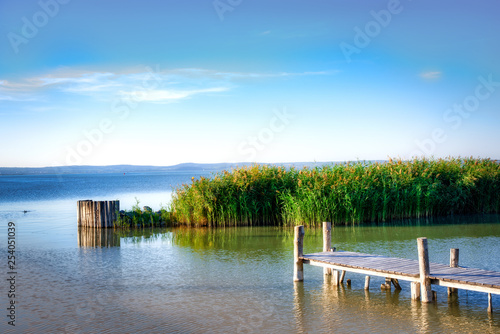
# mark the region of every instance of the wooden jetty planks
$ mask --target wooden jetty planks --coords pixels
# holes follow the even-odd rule
[[[500,274],[495,272],[487,271],[483,270],[481,271],[475,271],[472,275],[466,272],[460,271],[455,272],[457,273],[447,273],[435,272],[431,273],[431,278],[439,280],[460,283],[464,283],[476,285],[483,286],[491,287],[500,289]]]
[[[314,262],[345,268],[340,270],[356,269],[375,273],[381,274],[394,274],[407,277],[409,281],[415,281],[414,278],[419,278],[419,268],[417,260],[385,257],[384,256],[352,252],[344,251],[338,251],[334,252],[325,252],[302,255],[302,259],[310,264]],[[496,293],[500,295],[500,274],[499,272],[488,271],[480,269],[472,268],[450,267],[442,264],[434,263],[430,263],[430,272],[429,277],[433,284],[445,285],[435,281],[451,282],[469,285],[474,285],[495,288],[499,289]]]
[[[303,259],[313,261],[360,269],[371,270],[390,273],[399,272],[406,274],[409,276],[418,276],[418,261],[398,258],[390,258],[377,255],[359,253],[351,252],[337,251],[335,252],[327,252],[308,254],[303,256]]]
[[[324,251],[319,253],[303,254],[304,227],[300,225],[295,227],[294,248],[294,281],[303,281],[303,263],[324,267],[324,273],[328,273],[327,269],[332,269],[334,286],[339,284],[339,271],[342,271],[342,279],[346,271],[367,275],[365,279],[365,289],[369,289],[370,275],[385,277],[386,282],[385,286],[390,288],[391,281],[396,288],[400,288],[398,279],[411,281],[411,296],[412,300],[420,299],[423,304],[435,300],[437,294],[431,290],[432,284],[447,287],[449,295],[457,289],[462,289],[488,293],[488,312],[493,312],[491,294],[500,294],[500,272],[489,271],[480,269],[458,267],[458,249],[451,249],[450,256],[450,266],[429,262],[427,243],[427,238],[417,238],[419,260],[396,258],[377,255],[343,251],[335,251],[335,247],[330,250],[331,236],[324,236]],[[331,230],[328,223],[323,223],[323,234],[330,234]]]

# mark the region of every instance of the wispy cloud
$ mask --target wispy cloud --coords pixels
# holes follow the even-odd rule
[[[107,80],[111,80],[116,76],[112,73],[106,73],[94,72],[92,73],[84,73],[78,76],[70,77],[61,77],[53,76],[42,77],[38,79],[41,83],[41,85],[45,85],[70,84],[96,84]]]
[[[269,73],[247,72],[215,72],[213,75],[229,79],[235,79],[233,78],[242,79],[247,79],[270,78],[288,77],[301,76],[306,76],[329,75],[335,75],[341,71],[335,70],[331,70],[329,71],[315,71],[293,72],[273,72]]]
[[[10,93],[9,95],[5,95],[5,92],[4,94],[0,94],[0,101],[20,102],[27,102],[38,101],[39,99],[35,97],[31,96],[27,96],[26,94],[14,94]],[[0,91],[1,93],[1,89]]]
[[[124,91],[120,92],[121,95],[126,96],[135,96],[137,100],[148,102],[155,102],[159,103],[166,102],[170,102],[173,100],[179,100],[187,98],[191,96],[200,94],[207,93],[223,92],[229,89],[225,87],[215,87],[213,88],[202,89],[194,90],[153,90],[149,91],[145,90],[139,91],[132,91],[128,92]]]
[[[7,93],[14,92],[27,92],[33,89],[33,87],[39,86],[36,84],[32,83],[30,79],[26,79],[24,80],[16,81],[16,82],[9,80],[0,80],[0,92]]]
[[[36,96],[42,96],[56,92],[67,94],[83,95],[95,100],[111,100],[117,95],[132,95],[140,97],[145,102],[154,102],[159,103],[185,99],[195,95],[210,93],[218,93],[228,91],[234,88],[238,81],[245,80],[299,76],[328,75],[335,74],[337,71],[297,72],[279,72],[269,73],[247,72],[224,72],[212,70],[195,68],[186,68],[157,71],[148,68],[141,71],[136,70],[111,73],[113,72],[81,71],[63,69],[41,76],[22,79],[16,81],[0,80],[0,100],[7,101],[34,101]],[[145,82],[153,80],[158,83],[154,88],[148,89],[144,87]]]
[[[442,76],[442,72],[440,71],[428,71],[420,74],[420,78],[421,77],[425,79],[437,79],[441,77]]]

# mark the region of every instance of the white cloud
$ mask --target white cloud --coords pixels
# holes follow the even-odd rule
[[[10,95],[0,95],[0,101],[22,102],[29,102],[38,101],[40,100],[34,97],[29,97],[23,94],[23,95],[16,94],[12,94]]]
[[[335,75],[341,71],[335,70],[331,70],[329,71],[316,71],[294,72],[282,72],[266,73],[244,72],[216,72],[212,74],[215,76],[221,77],[229,79],[244,79],[267,78],[292,77],[295,76],[305,76],[328,75]]]
[[[425,79],[437,79],[441,77],[442,73],[443,72],[437,71],[428,71],[420,74],[420,78],[421,77]]]
[[[131,96],[135,97],[138,101],[153,102],[165,102],[174,100],[178,100],[187,98],[191,96],[204,93],[219,92],[227,91],[229,89],[225,87],[216,87],[212,88],[193,90],[178,91],[172,90],[156,90],[146,91],[148,90],[124,92],[126,91],[119,92],[122,95],[127,96]]]
[[[48,85],[53,85],[69,83],[72,84],[94,84],[111,79],[113,78],[114,74],[112,73],[105,73],[96,72],[92,73],[84,73],[79,76],[71,77],[55,77],[51,76],[39,78],[43,86]]]
[[[137,69],[113,73],[109,72],[102,72],[80,71],[69,69],[60,69],[42,76],[27,78],[15,81],[0,80],[0,100],[7,101],[31,101],[55,92],[83,95],[95,100],[104,101],[110,101],[117,95],[133,95],[137,97],[142,97],[143,102],[165,102],[185,99],[191,96],[206,93],[218,93],[227,91],[234,87],[239,80],[245,79],[249,80],[258,79],[298,76],[327,75],[338,73],[334,71],[304,72],[283,72],[267,73],[245,72],[224,72],[195,68],[183,68],[162,71],[144,67],[141,71]]]

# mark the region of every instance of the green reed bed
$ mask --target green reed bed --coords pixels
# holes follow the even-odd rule
[[[172,214],[167,208],[163,207],[158,211],[155,212],[150,208],[146,206],[141,209],[139,206],[139,202],[136,198],[136,204],[132,206],[132,210],[124,211],[117,212],[117,219],[114,223],[114,227],[120,227],[124,228],[133,227],[150,227],[171,226],[173,223],[172,218]]]
[[[356,162],[326,165],[322,167],[297,169],[265,165],[255,165],[218,173],[209,178],[193,179],[192,183],[183,185],[174,190],[172,204],[172,213],[176,221],[187,224],[216,226],[229,225],[287,225],[304,224],[310,226],[318,225],[323,221],[330,221],[335,224],[390,221],[397,219],[429,217],[455,214],[500,213],[500,166],[498,162],[487,159],[475,159],[449,158],[436,160],[416,159],[411,161],[393,160],[384,163]]]

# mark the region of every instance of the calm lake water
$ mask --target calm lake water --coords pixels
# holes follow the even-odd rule
[[[446,290],[436,286],[438,301],[427,306],[411,301],[409,284],[401,282],[402,292],[379,290],[383,279],[372,277],[369,293],[363,290],[364,276],[347,273],[353,285],[336,287],[323,277],[322,268],[304,265],[305,279],[303,283],[293,283],[293,229],[249,227],[210,229],[165,228],[129,231],[79,231],[76,225],[76,201],[82,199],[106,200],[119,199],[122,208],[129,209],[139,198],[140,204],[158,209],[170,201],[172,186],[189,181],[196,173],[144,174],[119,174],[44,176],[0,176],[0,248],[3,253],[0,268],[2,275],[0,306],[3,311],[0,326],[0,333],[42,332],[61,333],[124,333],[135,332],[168,333],[494,333],[500,332],[500,297],[493,295],[493,305],[498,311],[490,315],[486,312],[487,294],[459,291],[457,300],[448,300]],[[449,263],[449,248],[460,248],[460,265],[500,271],[500,215],[489,215],[414,222],[402,226],[382,225],[376,226],[334,227],[332,244],[338,249],[417,259],[417,237],[427,236],[431,262]],[[10,220],[16,224],[16,328],[7,324],[8,291],[7,272],[7,225]],[[304,252],[308,253],[320,251],[322,247],[321,230],[306,228]]]

